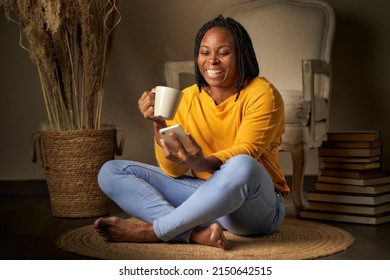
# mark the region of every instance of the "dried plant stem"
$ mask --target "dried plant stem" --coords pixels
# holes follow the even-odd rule
[[[55,124],[55,118],[53,121],[53,116],[52,118],[53,112],[52,107],[50,104],[50,98],[47,92],[47,90],[45,84],[43,80],[42,73],[40,69],[39,64],[37,67],[40,80],[40,84],[41,84],[44,101],[46,110],[47,111],[49,124],[51,128],[55,127],[58,128],[58,124]]]
[[[29,52],[30,56],[37,67],[49,124],[52,130],[100,129],[101,125],[104,89],[105,78],[115,30],[121,19],[118,7],[119,0],[33,0],[0,0],[0,7],[4,8],[6,17],[20,26],[20,46]],[[11,15],[18,19],[11,19]]]
[[[72,103],[72,105],[74,109],[72,111],[74,115],[75,123],[76,121],[75,126],[79,129],[81,125],[81,121],[78,117],[79,113],[78,102],[78,89],[76,83],[76,76],[75,69],[73,64],[72,55],[70,47],[69,38],[67,34],[65,41],[66,45],[66,50],[67,48],[70,63],[71,75],[70,80],[71,78],[71,87],[73,88],[74,102],[75,102],[74,107]]]
[[[102,72],[100,76],[100,82],[98,95],[97,102],[97,109],[95,121],[95,128],[99,129],[101,126],[102,112],[104,92],[104,83],[106,70],[107,60],[108,57],[107,54],[109,38],[111,34],[119,24],[121,20],[121,17],[116,5],[115,1],[111,2],[112,1],[108,1],[112,3],[112,8],[110,9],[105,17],[104,22],[104,29],[106,32],[105,40],[104,45],[103,63]],[[116,21],[111,26],[110,28],[106,22],[110,19],[109,18],[113,13],[117,13],[118,17]]]

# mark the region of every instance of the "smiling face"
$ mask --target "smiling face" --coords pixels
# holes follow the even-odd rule
[[[239,73],[237,59],[237,54],[235,40],[233,34],[227,28],[221,27],[213,27],[206,32],[201,41],[197,61],[200,72],[208,84],[211,91],[218,89],[222,89],[231,94],[234,94],[237,90],[236,86],[239,78]]]

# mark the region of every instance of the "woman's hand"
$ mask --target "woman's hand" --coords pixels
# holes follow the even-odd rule
[[[222,163],[219,159],[213,156],[208,157],[204,157],[203,153],[200,147],[196,142],[191,136],[190,134],[187,134],[185,143],[182,143],[178,137],[173,133],[169,134],[173,139],[176,147],[171,147],[167,146],[164,140],[160,139],[160,145],[163,149],[164,156],[168,159],[183,167],[187,167],[193,170],[198,171],[204,171],[212,173],[219,169]]]
[[[139,110],[145,119],[154,119],[154,113],[155,97],[155,93],[153,88],[151,91],[145,91],[140,98],[138,102],[138,104]]]
[[[145,91],[140,98],[138,102],[138,104],[139,110],[145,119],[148,119],[153,121],[155,138],[158,144],[160,145],[160,140],[159,129],[167,127],[166,123],[164,119],[158,117],[154,117],[155,94],[154,89],[153,88],[151,91]]]

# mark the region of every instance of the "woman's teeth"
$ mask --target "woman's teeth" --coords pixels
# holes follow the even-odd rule
[[[217,75],[222,73],[224,71],[222,70],[213,70],[207,69],[209,70],[206,70],[209,75]]]

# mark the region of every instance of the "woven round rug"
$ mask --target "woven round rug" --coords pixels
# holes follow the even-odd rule
[[[71,231],[59,237],[57,241],[57,246],[66,251],[98,259],[117,260],[210,260],[261,260],[294,260],[313,259],[330,255],[347,249],[354,242],[351,234],[341,229],[328,225],[310,221],[290,218],[286,218],[285,222],[278,231],[268,236],[252,237],[244,237],[225,232],[225,235],[229,241],[229,250],[224,250],[217,248],[195,244],[171,243],[141,243],[119,242],[107,242],[97,233],[92,225],[79,228]]]

